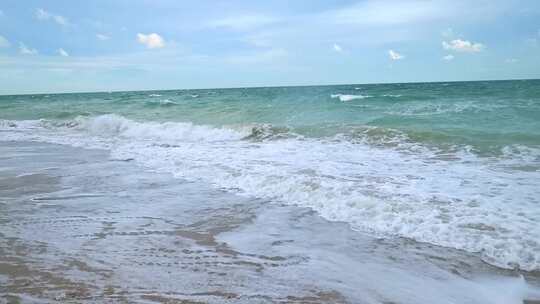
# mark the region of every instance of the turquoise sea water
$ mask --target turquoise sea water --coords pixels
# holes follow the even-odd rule
[[[368,137],[394,136],[396,132],[405,134],[413,141],[445,147],[452,145],[469,145],[480,152],[496,152],[503,147],[516,144],[530,146],[540,146],[540,80],[519,81],[456,82],[450,83],[390,84],[228,89],[128,92],[7,96],[0,96],[0,119],[32,119],[69,120],[81,116],[93,116],[113,113],[138,121],[177,121],[218,127],[265,124],[271,124],[276,132],[289,132],[311,137],[321,137],[343,134],[355,135],[366,131]]]
[[[348,222],[353,228],[382,237],[403,237],[478,253],[487,262],[505,268],[540,269],[540,95],[540,80],[504,81],[251,88],[0,96],[0,140],[35,140],[109,149],[113,156],[134,159],[140,164],[187,179],[202,180],[223,189],[276,202],[310,207],[327,219]]]

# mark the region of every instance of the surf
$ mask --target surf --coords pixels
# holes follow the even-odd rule
[[[161,122],[135,121],[116,114],[109,114],[92,117],[79,117],[70,122],[56,123],[44,120],[30,121],[5,121],[1,123],[3,139],[26,139],[47,141],[91,148],[103,148],[111,150],[111,157],[117,159],[133,159],[143,166],[187,180],[202,181],[215,187],[250,197],[311,208],[328,220],[346,222],[354,229],[379,237],[404,237],[441,246],[455,248],[479,254],[484,261],[499,267],[532,271],[540,268],[540,246],[535,240],[540,233],[537,221],[540,217],[540,211],[535,198],[539,196],[540,175],[534,170],[514,170],[511,165],[524,165],[524,159],[514,159],[511,153],[523,155],[527,150],[506,148],[507,157],[498,159],[481,157],[463,148],[450,153],[412,141],[404,134],[396,131],[389,138],[387,131],[367,128],[353,136],[341,134],[320,138],[310,138],[296,135],[290,129],[264,125],[238,125],[215,127],[184,122]],[[539,166],[538,158],[530,157],[529,166]],[[531,155],[538,155],[536,150],[530,150]]]

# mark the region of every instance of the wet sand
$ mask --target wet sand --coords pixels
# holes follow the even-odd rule
[[[111,159],[107,151],[83,149],[51,144],[26,142],[0,142],[0,303],[204,303],[522,303],[524,298],[534,303],[540,275],[499,269],[483,263],[476,255],[397,238],[379,239],[351,230],[347,224],[326,221],[309,209],[287,206],[228,193],[201,183],[185,181],[140,167],[128,159]]]

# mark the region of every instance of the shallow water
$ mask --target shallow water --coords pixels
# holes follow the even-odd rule
[[[4,300],[20,299],[24,302],[47,303],[51,301],[86,303],[104,302],[135,303],[183,301],[189,303],[522,303],[523,299],[540,299],[539,278],[536,274],[502,270],[482,262],[477,255],[400,238],[379,239],[350,229],[347,223],[329,222],[310,209],[240,196],[216,189],[203,182],[192,182],[140,166],[133,160],[119,158],[105,150],[92,150],[42,143],[4,141],[0,147],[0,293]]]

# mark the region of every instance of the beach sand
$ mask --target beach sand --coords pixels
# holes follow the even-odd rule
[[[524,299],[534,300],[540,275],[503,270],[484,264],[477,255],[398,238],[376,238],[351,230],[346,223],[328,222],[309,209],[274,203],[221,191],[203,183],[189,182],[139,166],[129,159],[112,159],[107,151],[83,149],[51,144],[27,142],[1,142],[0,147],[0,302],[18,303],[213,303],[522,303]]]

